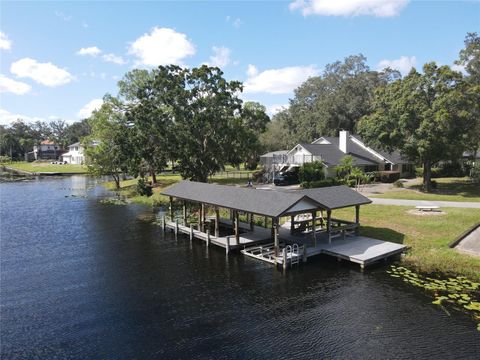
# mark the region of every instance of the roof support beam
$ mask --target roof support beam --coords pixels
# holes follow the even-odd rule
[[[359,235],[360,217],[360,205],[356,205],[355,208],[355,222],[357,226],[356,225],[355,231],[355,235]]]

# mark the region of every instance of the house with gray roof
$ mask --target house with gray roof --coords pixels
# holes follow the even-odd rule
[[[299,166],[308,162],[319,161],[323,163],[327,170],[327,176],[332,177],[336,176],[335,167],[340,164],[341,159],[347,155],[352,156],[355,166],[361,168],[364,172],[381,171],[398,171],[402,177],[414,173],[414,165],[404,158],[396,151],[390,153],[373,148],[366,145],[359,136],[351,134],[347,131],[340,131],[339,137],[330,137],[324,136],[317,139],[311,143],[300,143],[283,155],[279,156],[275,156],[272,167],[275,172],[287,166]]]

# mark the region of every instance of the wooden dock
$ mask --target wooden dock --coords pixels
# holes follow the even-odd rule
[[[274,247],[271,241],[271,230],[254,224],[253,231],[248,223],[239,222],[239,227],[246,232],[240,234],[238,244],[233,235],[216,237],[207,232],[203,232],[191,226],[186,226],[176,222],[164,220],[163,226],[172,230],[177,233],[189,235],[191,239],[195,238],[205,241],[208,245],[212,244],[225,248],[227,253],[236,250],[241,250],[241,253],[247,256],[286,268],[301,262],[307,262],[308,258],[322,254],[333,256],[340,260],[344,260],[359,264],[362,269],[376,262],[404,252],[407,247],[403,245],[362,236],[350,235],[334,239],[330,243],[326,234],[320,232],[316,234],[317,241],[313,242],[313,233],[291,234],[286,227],[281,227],[279,233],[281,244],[279,252],[275,254]],[[220,219],[220,223],[224,226],[231,226],[231,220],[225,219]]]

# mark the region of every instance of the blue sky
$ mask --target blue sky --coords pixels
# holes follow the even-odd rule
[[[388,65],[406,72],[412,65],[419,68],[428,60],[451,65],[457,56],[467,32],[480,32],[480,1],[339,0],[293,0],[289,1],[240,2],[226,1],[192,2],[0,2],[0,124],[7,124],[19,116],[29,121],[61,118],[69,122],[79,120],[100,104],[104,93],[117,93],[116,82],[128,71],[136,67],[146,68],[170,62],[192,67],[207,63],[220,66],[228,79],[243,81],[246,87],[242,99],[260,101],[272,113],[292,97],[294,88],[310,76],[321,73],[325,65],[353,54],[364,53],[371,68],[376,70]]]

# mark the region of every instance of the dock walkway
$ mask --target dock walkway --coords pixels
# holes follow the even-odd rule
[[[234,250],[240,250],[244,255],[271,263],[281,265],[285,268],[293,263],[306,262],[308,258],[322,254],[333,256],[339,259],[359,264],[362,269],[378,261],[402,253],[407,249],[405,245],[385,241],[362,236],[350,235],[343,238],[335,238],[329,243],[328,238],[324,232],[316,232],[317,240],[315,244],[312,233],[296,234],[292,235],[286,227],[279,227],[279,238],[281,242],[280,250],[277,256],[274,256],[274,249],[271,240],[271,230],[257,225],[250,232],[250,224],[239,221],[239,227],[247,232],[240,233],[239,243],[236,244],[234,235],[217,237],[190,227],[179,224],[177,230],[177,223],[172,221],[165,221],[165,227],[204,241],[225,248],[227,253]],[[231,225],[231,220],[221,218],[220,223],[225,226]],[[299,247],[292,251],[295,245]]]

